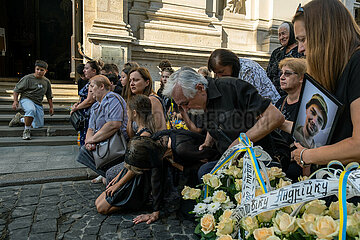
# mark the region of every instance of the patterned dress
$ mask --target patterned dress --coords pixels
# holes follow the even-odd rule
[[[80,132],[80,147],[84,145],[85,143],[86,133],[88,129],[89,123],[90,114],[90,110],[91,106],[90,107],[83,109],[78,110],[80,111],[86,116],[86,120],[84,126],[84,127]],[[82,102],[87,98],[88,94],[89,83],[88,83],[79,91],[78,95],[81,97],[81,101],[79,102]]]
[[[239,78],[240,79],[245,81],[253,85],[257,90],[262,97],[266,98],[271,100],[274,105],[280,98],[280,96],[275,87],[271,81],[267,76],[265,70],[256,62],[252,60],[244,58],[239,58],[240,65]]]

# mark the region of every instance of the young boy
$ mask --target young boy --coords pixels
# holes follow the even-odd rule
[[[21,123],[25,123],[25,128],[23,134],[23,140],[31,140],[30,130],[31,126],[34,128],[38,128],[44,126],[44,113],[42,103],[44,95],[46,95],[48,102],[50,107],[49,112],[51,116],[54,114],[53,106],[52,97],[51,83],[45,76],[48,66],[46,62],[39,60],[35,61],[35,73],[24,76],[16,85],[14,89],[13,97],[14,101],[12,107],[15,111],[19,106],[18,97],[20,93],[20,103],[26,114],[23,116],[19,113],[16,114],[9,124],[10,127],[19,125]]]

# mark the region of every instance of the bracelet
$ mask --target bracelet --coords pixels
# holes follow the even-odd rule
[[[304,167],[312,165],[310,164],[306,164],[303,159],[303,154],[305,150],[309,150],[306,148],[305,148],[301,150],[300,155],[300,164]]]

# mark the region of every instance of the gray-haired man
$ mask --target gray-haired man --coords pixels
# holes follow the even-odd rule
[[[225,77],[220,80],[216,80],[211,78],[206,79],[191,68],[187,67],[183,67],[171,75],[164,89],[163,94],[173,98],[176,103],[186,111],[195,113],[206,112],[205,126],[207,133],[205,143],[199,147],[201,149],[206,146],[212,146],[214,142],[220,153],[222,153],[228,148],[238,144],[238,137],[241,132],[245,132],[252,142],[257,142],[267,135],[276,128],[282,125],[284,118],[280,111],[275,108],[271,103],[271,101],[260,96],[257,91],[251,84],[233,77]],[[202,167],[208,168],[203,173],[209,170],[217,163],[211,162]]]

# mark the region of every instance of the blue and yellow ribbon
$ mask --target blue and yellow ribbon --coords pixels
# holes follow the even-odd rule
[[[339,212],[340,220],[339,235],[339,239],[346,240],[346,236],[347,216],[347,210],[346,193],[346,189],[348,178],[350,174],[350,171],[344,171],[340,174],[339,183],[338,197],[339,199]]]
[[[265,183],[261,175],[258,163],[256,157],[255,153],[254,153],[250,139],[243,133],[241,133],[238,139],[239,143],[243,143],[244,147],[235,149],[232,153],[219,163],[219,164],[209,173],[213,175],[221,169],[231,160],[235,157],[237,153],[243,152],[247,151],[249,155],[252,162],[253,168],[254,168],[256,177],[258,181],[263,192],[263,193],[267,193],[267,189],[265,185]],[[204,192],[204,199],[209,196],[208,195],[208,187],[206,184]]]

